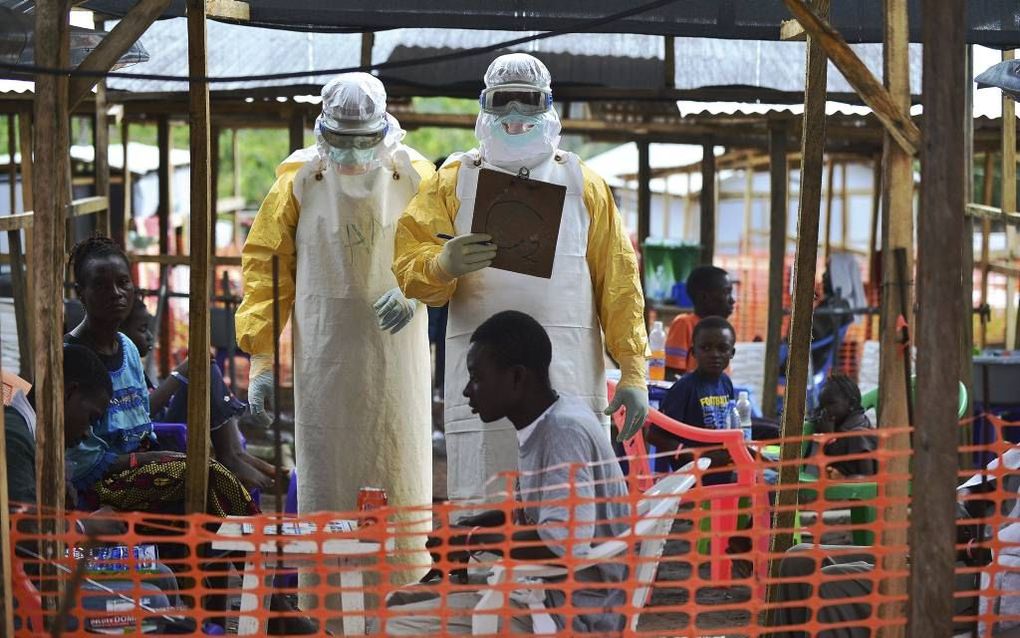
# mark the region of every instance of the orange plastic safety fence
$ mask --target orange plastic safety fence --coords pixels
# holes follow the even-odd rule
[[[907,555],[907,522],[887,518],[899,506],[910,506],[910,497],[893,497],[887,488],[912,479],[890,472],[889,461],[910,453],[889,447],[897,428],[872,431],[876,450],[846,456],[830,456],[846,433],[789,441],[813,454],[787,462],[801,473],[796,484],[779,486],[770,482],[781,466],[775,447],[788,441],[750,442],[751,460],[740,454],[735,467],[718,448],[685,449],[660,459],[624,458],[632,476],[612,467],[561,466],[540,473],[498,476],[490,487],[502,496],[487,504],[441,504],[277,519],[270,515],[225,520],[207,516],[118,515],[126,529],[111,536],[88,537],[77,523],[92,518],[70,515],[57,526],[59,533],[43,535],[38,512],[22,511],[13,515],[18,635],[34,635],[57,621],[70,636],[123,626],[132,631],[207,628],[264,636],[270,623],[311,621],[335,634],[441,635],[547,631],[574,636],[589,628],[627,636],[797,635],[862,628],[874,634],[883,627],[905,624],[905,595],[880,584],[907,584],[908,571],[886,569],[884,557]],[[990,451],[996,459],[984,472],[960,472],[956,591],[957,629],[984,636],[1020,623],[1020,524],[1015,507],[1020,450],[1002,439],[1003,421],[990,417],[1000,436],[993,445],[961,447],[960,452]],[[794,537],[798,544],[789,553],[770,554],[779,490],[796,493]],[[873,476],[844,476],[845,462],[875,459],[879,471]],[[677,468],[640,477],[656,459]],[[68,589],[78,592],[65,617],[57,618]],[[753,483],[733,484],[734,470],[753,472]],[[416,583],[431,568],[440,576],[433,583]],[[780,560],[777,577],[769,576],[769,560]],[[102,544],[131,548],[123,556]],[[890,605],[897,613],[878,613]]]

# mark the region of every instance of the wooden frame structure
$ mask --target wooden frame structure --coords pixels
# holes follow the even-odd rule
[[[964,80],[962,0],[924,0],[924,40],[941,44],[925,48],[925,124],[921,131],[908,116],[909,93],[906,86],[906,0],[886,2],[886,86],[879,83],[825,19],[829,0],[783,0],[809,41],[802,136],[767,120],[759,133],[692,122],[679,130],[670,124],[635,125],[564,121],[564,130],[613,138],[718,144],[758,145],[770,149],[774,181],[786,170],[783,147],[800,138],[802,163],[794,305],[784,435],[799,435],[802,417],[819,221],[822,159],[827,139],[846,134],[848,140],[875,142],[874,131],[844,131],[828,126],[824,110],[826,61],[831,60],[873,110],[885,133],[883,250],[889,266],[897,249],[909,251],[912,220],[909,181],[904,178],[919,148],[940,149],[922,156],[922,222],[919,235],[918,300],[931,305],[959,304],[952,282],[961,281],[961,234],[938,231],[963,221],[963,109],[958,87]],[[940,321],[938,335],[933,322],[922,323],[917,334],[921,370],[931,377],[918,388],[918,445],[914,455],[914,494],[909,621],[912,633],[940,635],[950,624],[952,547],[949,537],[934,532],[952,521],[956,459],[953,408],[961,351],[943,347],[947,329],[959,336],[961,314]],[[68,210],[104,211],[104,206],[70,201],[67,116],[79,105],[92,82],[41,73],[36,79],[32,136],[22,121],[22,153],[34,173],[49,176],[32,184],[31,217],[17,216],[7,224],[32,227],[29,267],[34,316],[56,326],[62,313],[65,218]],[[214,127],[249,125],[280,109],[238,104],[212,116],[207,84],[192,80],[187,112],[191,126],[192,184],[191,286],[203,294],[191,296],[189,351],[208,352],[212,256],[210,234],[210,135]],[[61,338],[58,331],[37,331],[32,338],[39,424],[38,474],[54,478],[39,485],[40,505],[61,512],[63,487]],[[900,324],[912,325],[911,304],[897,302],[896,297],[911,299],[910,280],[891,267],[883,269],[883,288],[898,287],[905,295],[887,294],[882,306],[882,424],[905,425],[909,415],[902,361],[893,354],[904,344]],[[200,367],[193,371],[188,452],[192,462],[187,487],[189,511],[204,511],[208,430],[208,384]],[[68,1],[40,3],[36,16],[36,62],[44,67],[67,67]],[[81,66],[96,70],[106,70],[168,4],[168,0],[141,0],[130,15]],[[193,78],[206,75],[205,26],[207,1],[188,0],[189,66]],[[313,107],[291,104],[286,120],[294,147]],[[1016,219],[1015,188],[998,211],[968,206],[971,215],[995,216],[1012,224]],[[426,120],[402,119],[408,125],[473,125],[474,117],[434,116]],[[1003,137],[1007,170],[1015,171],[1015,130],[1011,117]],[[148,112],[166,118],[185,111],[169,100]],[[708,216],[714,209],[713,180],[708,178],[702,210]],[[9,556],[4,555],[3,605],[9,605]],[[112,98],[100,89],[99,98],[83,105],[90,112]],[[707,176],[716,170],[716,156],[707,151],[703,169]],[[770,238],[773,260],[786,236]],[[779,220],[780,192],[772,199],[773,220]],[[704,239],[714,234],[710,216],[701,229]],[[787,470],[797,466],[789,464],[781,475],[783,484],[797,480]],[[640,174],[650,177],[646,145]],[[783,448],[785,460],[799,453],[799,446]],[[781,550],[789,540],[779,534],[775,547]],[[892,609],[879,612],[901,618],[902,610]],[[640,213],[647,219],[647,190]],[[908,450],[909,440],[902,437],[896,445]],[[97,153],[97,171],[108,164]],[[769,337],[776,335],[771,311]],[[184,260],[163,254],[158,261]],[[6,551],[6,526],[0,533]],[[885,541],[897,542],[892,530]]]

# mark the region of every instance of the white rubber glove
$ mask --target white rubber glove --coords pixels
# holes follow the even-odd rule
[[[439,267],[452,278],[457,278],[464,275],[490,266],[496,254],[496,246],[491,241],[491,236],[486,234],[468,234],[455,237],[445,243],[438,259]]]
[[[641,388],[627,387],[617,387],[613,400],[604,413],[611,416],[621,408],[625,408],[624,426],[618,437],[618,441],[623,442],[629,440],[638,432],[645,422],[649,407],[647,390]]]
[[[272,396],[275,384],[272,355],[252,355],[250,363],[248,393],[248,400],[251,413],[256,423],[263,427],[267,427],[273,423],[273,416],[266,410],[266,400]]]
[[[399,289],[395,287],[382,295],[373,306],[378,316],[380,329],[396,334],[413,319],[416,303],[406,298]]]

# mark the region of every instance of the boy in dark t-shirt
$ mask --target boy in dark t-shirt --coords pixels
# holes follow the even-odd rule
[[[687,425],[708,429],[726,429],[728,404],[734,397],[733,385],[725,371],[734,355],[735,332],[731,324],[723,317],[705,317],[695,326],[692,337],[693,355],[697,363],[697,368],[679,379],[670,389],[660,406],[660,411],[667,416]],[[704,447],[704,443],[680,438],[652,424],[648,433],[648,439],[658,452],[674,451],[681,446],[685,448]],[[683,455],[670,461],[676,468],[689,461]]]

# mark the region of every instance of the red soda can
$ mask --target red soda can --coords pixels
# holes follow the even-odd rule
[[[357,507],[360,512],[367,512],[385,507],[388,503],[388,498],[384,489],[371,487],[362,487],[359,492],[357,504]],[[375,523],[377,520],[371,517],[366,517],[363,524],[368,525]]]

